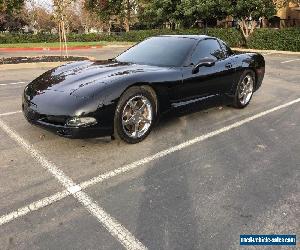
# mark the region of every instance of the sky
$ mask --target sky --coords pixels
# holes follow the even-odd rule
[[[39,6],[41,6],[49,10],[52,10],[52,1],[50,0],[25,0],[27,1],[27,5],[30,6],[33,4]]]
[[[25,0],[27,3],[27,5],[30,9],[30,5],[31,7],[33,3],[35,6],[39,6],[43,7],[48,10],[51,11],[53,10],[53,1],[51,0]],[[78,1],[77,3],[79,3]]]

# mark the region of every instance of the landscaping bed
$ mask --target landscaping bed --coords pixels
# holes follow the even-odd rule
[[[4,58],[0,58],[0,65],[3,64],[13,64],[28,63],[32,63],[51,62],[63,62],[76,61],[89,60],[89,58],[87,57],[79,57],[71,56],[67,57],[55,56],[38,56],[36,57],[16,57]]]

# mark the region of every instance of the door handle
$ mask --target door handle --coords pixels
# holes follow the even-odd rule
[[[231,63],[227,63],[225,66],[225,67],[230,69],[231,67],[232,69],[232,64]]]

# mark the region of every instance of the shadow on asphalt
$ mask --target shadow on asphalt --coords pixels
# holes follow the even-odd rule
[[[159,173],[156,169],[162,166],[164,161],[166,165],[170,164],[167,159],[162,159],[156,163],[144,173],[144,190],[143,195],[140,201],[140,207],[137,222],[136,236],[150,249],[188,249],[195,249],[199,246],[198,237],[198,227],[195,218],[196,215],[192,205],[192,201],[190,194],[189,186],[187,180],[186,172],[179,168],[175,168],[171,171],[165,171],[165,173]],[[175,157],[180,161],[182,152],[177,152]],[[186,127],[180,127],[179,130],[186,129]]]
[[[218,107],[226,105],[229,101],[225,101],[220,98],[213,100],[209,100],[204,103],[196,103],[172,110],[166,113],[161,115],[154,128],[155,130],[159,130],[161,128],[169,126],[169,124],[178,122],[181,117],[189,115],[200,112],[208,112],[209,109]]]

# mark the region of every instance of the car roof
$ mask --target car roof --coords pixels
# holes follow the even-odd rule
[[[209,38],[217,39],[214,37],[213,37],[205,35],[161,35],[157,37],[169,37],[180,38],[184,38],[198,40],[203,40]]]

